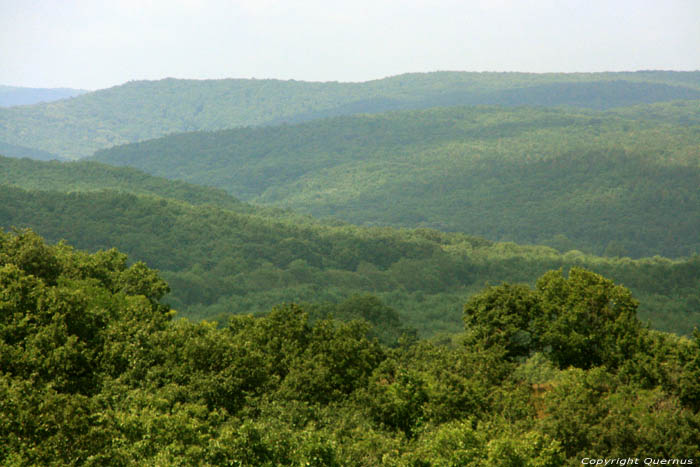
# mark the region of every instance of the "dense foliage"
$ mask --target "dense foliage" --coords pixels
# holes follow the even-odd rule
[[[50,162],[40,162],[33,160],[8,158],[0,155],[0,185],[19,187],[28,190],[52,190],[66,192],[88,192],[110,190],[137,194],[152,195],[179,200],[195,205],[209,204],[228,209],[244,211],[250,211],[252,208],[227,194],[222,190],[154,177],[135,169],[114,167],[91,161],[84,161],[60,163],[56,161]]]
[[[654,328],[688,334],[700,320],[700,256],[675,261],[658,257],[637,260],[594,257],[574,250],[563,254],[549,247],[496,243],[458,233],[443,233],[429,229],[406,230],[323,224],[296,215],[280,213],[232,211],[209,205],[195,206],[169,199],[107,191],[79,193],[43,192],[0,186],[0,226],[31,227],[52,241],[66,239],[77,247],[93,251],[115,247],[161,270],[174,291],[166,300],[188,317],[212,319],[222,314],[264,311],[284,301],[341,304],[356,295],[373,294],[398,312],[402,321],[394,327],[415,326],[423,336],[442,331],[456,332],[460,326],[460,308],[465,299],[488,283],[530,282],[549,269],[583,266],[617,280],[634,291],[642,303],[641,316],[652,321]]]
[[[614,109],[607,112],[610,115],[616,115],[625,118],[641,119],[654,122],[675,124],[687,126],[696,126],[700,125],[700,112],[699,108],[700,104],[697,100],[689,100],[687,101],[677,101],[647,105],[637,105]]]
[[[690,340],[648,330],[635,319],[636,303],[627,290],[598,275],[582,269],[544,274],[534,289],[504,284],[476,295],[465,305],[466,334],[449,346],[404,338],[396,348],[388,348],[369,337],[366,321],[340,322],[323,318],[312,324],[303,307],[292,305],[276,308],[264,317],[238,316],[222,327],[173,319],[173,313],[159,302],[168,286],[140,261],[127,268],[126,257],[114,249],[86,255],[65,245],[48,246],[32,232],[0,233],[0,462],[7,465],[96,465],[379,466],[571,466],[596,453],[609,457],[697,460],[700,453],[700,393],[696,388],[700,367],[700,333]]]
[[[451,105],[508,105],[569,106],[602,108],[676,100],[700,99],[700,73],[649,71],[630,73],[535,74],[443,72],[424,74],[410,74],[362,83],[322,83],[268,80],[182,80],[140,81],[90,93],[72,99],[31,106],[0,109],[0,142],[41,150],[70,158],[89,156],[98,149],[184,131],[211,130],[265,124],[302,121],[331,116]]]
[[[329,119],[300,125],[180,134],[97,152],[96,159],[112,164],[136,167],[156,175],[219,187],[242,199],[290,207],[319,217],[334,216],[356,224],[435,228],[483,236],[492,240],[547,244],[563,251],[576,249],[600,255],[642,257],[658,254],[673,257],[690,255],[700,251],[700,126],[694,123],[700,114],[700,100],[689,103],[621,110],[617,114],[529,108],[512,109],[471,107],[426,110]],[[687,115],[695,115],[684,124],[672,121]]]

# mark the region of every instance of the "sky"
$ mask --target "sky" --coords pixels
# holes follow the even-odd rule
[[[207,79],[230,78],[271,78],[313,81],[365,81],[405,73],[443,70],[484,71],[563,72],[627,71],[646,69],[700,70],[700,0],[259,0],[0,0],[0,84],[33,87],[69,87],[95,90],[116,85],[132,80],[174,78]]]

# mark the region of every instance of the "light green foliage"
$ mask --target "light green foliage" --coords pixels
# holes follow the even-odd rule
[[[566,459],[558,442],[538,432],[529,432],[516,436],[507,432],[491,437],[487,431],[487,427],[466,421],[447,423],[434,430],[423,433],[420,447],[410,457],[414,465],[436,465],[453,467],[462,466],[481,466],[498,467],[503,466],[552,467],[564,465]]]
[[[609,457],[626,457],[693,458],[699,455],[698,413],[683,408],[677,398],[664,392],[661,388],[645,390],[623,385],[612,375],[599,368],[586,372],[576,369],[566,371],[545,396],[547,415],[541,422],[543,431],[561,442],[569,456],[576,458],[587,455],[591,452],[606,452]]]
[[[506,466],[551,467],[562,465],[565,459],[558,442],[547,436],[536,432],[531,432],[520,438],[506,436],[490,441],[487,446],[488,457],[484,465],[497,466]]]
[[[485,457],[486,432],[479,430],[475,430],[471,420],[446,423],[433,431],[427,431],[422,434],[422,445],[417,457],[422,458],[424,465],[441,465],[453,467],[475,465],[483,465]]]
[[[544,384],[551,381],[556,377],[558,373],[557,369],[547,357],[541,352],[535,352],[514,371],[513,375],[516,379],[521,380],[529,384]]]
[[[688,349],[688,353],[684,359],[686,361],[681,374],[679,383],[680,398],[683,403],[692,407],[696,410],[700,410],[700,388],[697,383],[700,379],[700,333],[696,328],[694,332],[694,338],[692,346]]]

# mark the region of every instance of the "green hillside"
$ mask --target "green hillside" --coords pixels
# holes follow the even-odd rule
[[[90,156],[95,150],[178,132],[220,129],[287,122],[291,123],[331,116],[455,105],[501,105],[572,106],[601,109],[629,105],[677,100],[700,99],[700,72],[676,72],[651,71],[646,72],[561,74],[436,72],[425,74],[408,74],[362,83],[322,83],[272,80],[184,80],[138,81],[56,102],[0,110],[0,143],[37,149],[69,158]]]
[[[7,158],[0,155],[0,185],[12,186],[29,190],[52,190],[64,192],[76,192],[109,190],[164,197],[184,201],[194,205],[209,204],[224,208],[249,212],[252,208],[219,189],[199,186],[152,176],[135,169],[120,167],[115,167],[92,161],[62,162],[41,162],[36,160]]]
[[[641,301],[640,316],[657,328],[688,334],[700,320],[700,303],[696,297],[700,281],[700,257],[674,261],[658,257],[638,260],[593,257],[574,250],[563,255],[550,248],[491,242],[457,233],[449,234],[426,229],[412,230],[323,225],[295,216],[241,213],[204,205],[196,206],[164,198],[107,191],[76,193],[31,191],[0,185],[0,227],[30,227],[53,242],[64,239],[77,247],[93,251],[115,247],[161,271],[174,290],[167,300],[186,317],[210,319],[231,313],[262,312],[281,302],[343,303],[354,296],[372,294],[397,311],[404,325],[418,329],[422,336],[459,330],[461,306],[468,297],[486,285],[503,281],[531,283],[546,270],[582,266],[606,275],[632,289]]]
[[[319,217],[332,216],[357,224],[439,228],[445,231],[459,231],[491,239],[551,245],[563,251],[574,249],[613,256],[686,256],[700,251],[700,126],[695,124],[700,114],[700,101],[621,109],[608,113],[554,109],[476,107],[443,108],[335,118],[295,125],[180,134],[97,152],[95,159],[111,164],[136,167],[155,175],[219,187],[244,200],[287,207]]]

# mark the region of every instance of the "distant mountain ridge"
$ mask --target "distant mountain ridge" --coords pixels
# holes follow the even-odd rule
[[[137,81],[83,95],[72,99],[37,105],[0,109],[0,141],[12,145],[37,149],[69,158],[79,158],[91,155],[94,151],[112,146],[159,137],[169,133],[300,122],[331,116],[458,105],[549,106],[573,106],[600,109],[673,100],[700,99],[700,72],[643,71],[644,72],[550,74],[443,72],[406,74],[362,83],[314,82],[228,79],[222,80],[183,80]]]
[[[76,96],[90,92],[82,89],[62,88],[35,88],[0,85],[0,107],[8,107],[41,103],[46,103]]]

